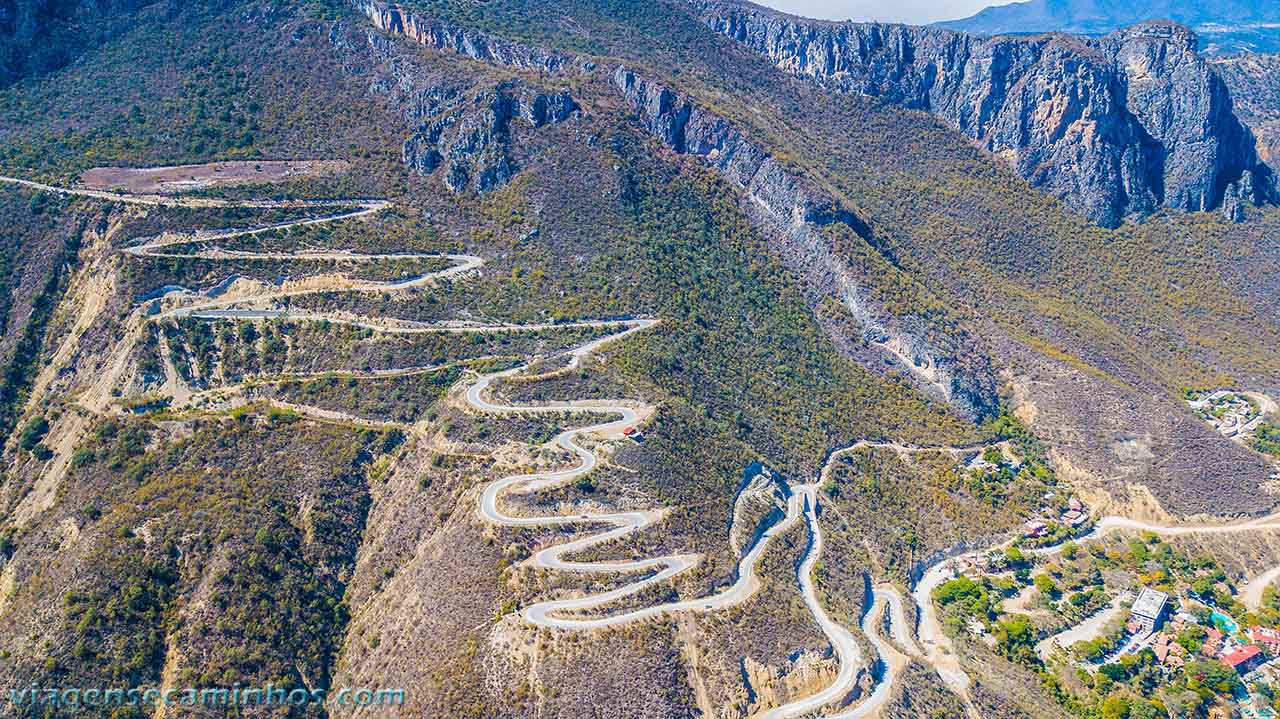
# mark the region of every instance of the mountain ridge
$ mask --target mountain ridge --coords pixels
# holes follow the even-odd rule
[[[1197,52],[1197,35],[1167,22],[1142,24],[1097,39],[1060,35],[986,39],[945,29],[888,25],[810,21],[734,0],[695,0],[691,4],[708,28],[735,40],[788,71],[839,92],[854,92],[933,114],[1015,168],[1031,184],[1063,200],[1100,225],[1115,227],[1127,217],[1143,217],[1163,206],[1188,212],[1224,208],[1228,216],[1239,218],[1241,203],[1261,204],[1273,196],[1271,173],[1258,160],[1252,134],[1232,112],[1229,89]]]
[[[1280,5],[1252,0],[1229,0],[1225,2],[1203,3],[1186,0],[1145,0],[1137,2],[1124,2],[1116,0],[1030,0],[1006,5],[988,7],[969,17],[934,24],[939,27],[986,35],[1064,32],[1092,35],[1102,35],[1131,25],[1154,20],[1167,20],[1188,26],[1207,36],[1214,53],[1280,50],[1280,30],[1270,25],[1280,22]]]

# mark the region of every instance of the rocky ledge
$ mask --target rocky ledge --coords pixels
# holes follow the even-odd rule
[[[868,224],[805,177],[793,173],[722,118],[700,107],[688,97],[618,66],[612,79],[647,129],[675,152],[699,157],[742,191],[741,205],[775,251],[802,282],[808,300],[834,342],[846,352],[857,356],[865,345],[879,350],[872,366],[882,366],[885,358],[905,368],[920,386],[976,417],[993,412],[998,397],[990,361],[969,335],[961,330],[957,336],[943,336],[930,332],[919,318],[894,316],[872,301],[832,241],[833,225],[839,225],[875,246]],[[833,305],[840,307],[838,315],[825,309]]]
[[[438,114],[423,122],[403,146],[403,161],[412,171],[424,176],[432,173],[447,160],[448,166],[443,181],[451,191],[460,192],[474,181],[475,191],[484,193],[506,184],[514,176],[516,169],[509,152],[511,121],[518,117],[532,128],[563,121],[573,116],[579,109],[568,92],[542,93],[526,88],[514,95],[509,88],[501,87],[493,91],[482,92],[469,102],[459,97]]]
[[[371,85],[371,91],[388,97],[415,129],[402,145],[402,161],[414,173],[426,177],[443,168],[442,184],[455,193],[470,189],[482,194],[506,185],[519,170],[511,154],[513,122],[517,120],[532,129],[562,122],[580,114],[579,106],[567,90],[545,90],[515,78],[487,88],[470,87],[418,69],[415,63],[402,58],[403,49],[389,36],[394,35],[477,58],[492,63],[557,68],[564,59],[557,55],[458,29],[440,30],[446,26],[419,20],[397,8],[376,5],[380,10],[369,15],[383,32],[366,31],[365,38],[374,60],[383,68]],[[330,41],[335,47],[350,52],[356,43],[341,22],[330,32]],[[360,2],[356,6],[373,8],[376,4]],[[442,38],[450,39],[443,45],[436,41]]]
[[[554,72],[571,64],[574,58],[501,38],[443,21],[419,15],[406,8],[373,0],[352,0],[351,5],[370,20],[375,27],[388,33],[404,35],[420,44],[434,49],[452,51],[480,61],[505,66]]]
[[[1242,204],[1274,201],[1275,186],[1269,169],[1258,160],[1253,136],[1233,112],[1230,93],[1221,78],[1197,52],[1198,39],[1190,30],[1164,22],[1139,25],[1098,39],[1061,35],[983,38],[936,28],[813,21],[730,0],[690,0],[693,10],[707,27],[736,41],[788,71],[840,92],[855,92],[932,113],[1011,164],[1022,177],[1074,207],[1098,224],[1114,227],[1127,217],[1147,215],[1163,206],[1188,212],[1220,208],[1237,220],[1243,213]]]

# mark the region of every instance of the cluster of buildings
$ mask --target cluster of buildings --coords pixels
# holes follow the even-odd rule
[[[1200,417],[1211,424],[1218,432],[1229,438],[1241,437],[1253,431],[1262,420],[1260,409],[1251,399],[1244,395],[1226,390],[1220,390],[1201,395],[1189,400],[1190,405]]]
[[[1150,645],[1159,663],[1171,669],[1180,669],[1184,667],[1188,657],[1188,652],[1185,647],[1175,641],[1173,633],[1160,632],[1153,636]]]
[[[1027,521],[1023,528],[1023,536],[1029,538],[1038,538],[1050,535],[1059,527],[1065,527],[1073,530],[1078,529],[1089,521],[1089,514],[1087,509],[1079,499],[1071,498],[1065,509],[1056,509],[1046,506],[1040,508],[1038,516]],[[1053,500],[1054,493],[1047,493],[1044,497],[1045,501]]]
[[[1235,669],[1242,675],[1246,675],[1260,668],[1269,658],[1280,656],[1280,632],[1272,628],[1254,626],[1249,629],[1245,638],[1236,637],[1214,628],[1207,630],[1208,637],[1201,649],[1201,654],[1208,658],[1214,658]]]
[[[1193,658],[1185,647],[1176,639],[1185,629],[1198,623],[1194,617],[1185,612],[1177,612],[1166,625],[1166,617],[1170,612],[1170,598],[1167,593],[1143,587],[1131,607],[1126,629],[1131,638],[1123,652],[1136,652],[1145,647],[1151,648],[1160,664],[1171,669],[1180,669]],[[1205,627],[1205,637],[1199,648],[1199,658],[1219,661],[1244,676],[1257,671],[1271,658],[1280,656],[1280,630],[1258,626],[1251,627],[1247,633],[1241,634],[1230,619],[1220,614],[1221,624]],[[1274,670],[1280,676],[1280,667]]]

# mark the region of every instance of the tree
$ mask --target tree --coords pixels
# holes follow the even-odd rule
[[[1128,719],[1160,719],[1165,716],[1164,712],[1154,704],[1144,699],[1139,699],[1131,703],[1128,714]]]
[[[964,599],[976,599],[984,594],[982,588],[972,580],[967,577],[961,576],[943,583],[934,591],[934,598],[941,605],[946,605]]]
[[[1204,687],[1220,694],[1229,694],[1239,683],[1238,674],[1231,668],[1218,662],[1198,660],[1188,663],[1185,669],[1185,674],[1190,688]]]
[[[999,622],[993,634],[997,642],[998,651],[1009,659],[1026,663],[1033,659],[1035,639],[1034,627],[1025,615],[1016,615],[1007,620]]]
[[[1039,574],[1034,577],[1033,582],[1037,590],[1043,595],[1047,597],[1056,597],[1058,594],[1058,589],[1056,584],[1048,574]]]
[[[1004,552],[1006,563],[1007,561],[1008,566],[1015,567],[1020,565],[1027,560],[1018,547],[1010,546]]]
[[[27,451],[32,451],[48,432],[49,428],[47,420],[42,416],[33,419],[26,424],[20,436],[19,441],[21,448]]]
[[[1194,655],[1198,653],[1207,635],[1205,628],[1197,624],[1193,624],[1188,626],[1179,633],[1176,640],[1189,654]]]
[[[1101,708],[1101,715],[1103,719],[1127,719],[1130,715],[1130,703],[1126,697],[1119,695],[1112,695],[1103,701]]]
[[[1098,669],[1099,673],[1114,681],[1119,682],[1124,681],[1127,677],[1128,671],[1122,664],[1116,663],[1108,663],[1103,665]]]
[[[1191,590],[1198,596],[1202,598],[1206,598],[1210,597],[1213,590],[1213,581],[1208,577],[1200,577],[1191,584]]]

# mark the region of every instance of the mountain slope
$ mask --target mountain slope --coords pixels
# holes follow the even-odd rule
[[[1154,20],[1170,20],[1195,29],[1204,36],[1211,52],[1274,51],[1280,48],[1280,32],[1273,27],[1280,19],[1280,8],[1264,0],[1231,0],[1209,3],[1186,0],[1145,0],[1138,2],[1125,2],[1121,0],[1031,0],[988,8],[968,18],[936,23],[941,27],[986,35],[1049,32],[1064,32],[1094,35],[1106,34],[1131,25]]]
[[[1271,180],[1256,158],[1253,138],[1232,113],[1228,89],[1196,53],[1195,35],[1170,25],[1142,25],[1092,41],[1061,36],[985,40],[936,29],[817,22],[786,16],[747,3],[701,0],[694,4],[706,25],[764,55],[780,67],[842,91],[863,93],[910,108],[930,111],[1010,164],[1033,184],[1064,200],[1098,223],[1114,227],[1126,217],[1147,215],[1160,206],[1198,212],[1227,204],[1232,214],[1240,202],[1260,202],[1272,196]]]
[[[8,338],[28,338],[0,488],[0,690],[112,682],[148,686],[403,687],[404,708],[245,707],[244,716],[576,717],[594,715],[748,719],[846,682],[837,703],[899,716],[1071,716],[1069,691],[960,632],[954,651],[926,656],[903,617],[905,671],[880,648],[874,603],[919,612],[906,590],[937,558],[1014,537],[1047,500],[1085,497],[1091,510],[1164,522],[1263,515],[1275,509],[1265,457],[1212,431],[1182,400],[1185,388],[1238,386],[1280,396],[1279,209],[1239,203],[1245,221],[1157,206],[1146,219],[1107,229],[1040,189],[942,117],[799,75],[708,23],[699,5],[661,0],[425,0],[401,4],[243,1],[227,7],[186,6],[108,39],[62,70],[24,78],[0,93],[0,173],[73,187],[91,167],[301,159],[336,161],[333,174],[298,173],[249,184],[200,182],[233,166],[165,171],[185,191],[178,206],[135,204],[126,196],[66,196],[5,182],[4,218],[23,228],[2,256],[29,271],[14,287],[50,287],[44,322],[15,301]],[[605,616],[682,603],[688,609],[595,629],[556,629],[530,621],[531,607],[613,591]],[[1045,84],[1080,89],[1073,68],[1114,80],[1099,44],[1057,42],[1062,63],[1033,62]],[[573,541],[572,564],[680,558],[689,568],[673,574],[559,571],[546,558]],[[493,523],[488,492],[514,476],[554,477],[590,455],[591,473],[493,499],[517,524]],[[1213,106],[1201,65],[1171,64],[1150,91],[1181,87]],[[749,575],[754,589],[724,611],[699,606]],[[490,380],[489,403],[539,411],[480,412],[469,391],[477,374]],[[1056,156],[1095,160],[1085,131],[1054,146]],[[1213,187],[1220,166],[1209,160],[1170,185]],[[872,79],[910,68],[880,44]],[[576,544],[607,526],[636,529],[601,544]],[[582,353],[640,316],[644,330]],[[636,412],[624,435],[604,406]],[[989,473],[967,466],[980,450],[1000,466]],[[741,562],[774,526],[751,574]],[[1167,38],[1138,47],[1185,57]],[[837,651],[831,624],[849,633]],[[968,671],[967,692],[948,683]]]
[[[160,4],[152,0],[110,0],[103,2],[43,2],[36,0],[17,0],[0,7],[0,89],[26,76],[39,74],[58,69],[75,59],[84,49],[126,32],[137,20],[138,11]]]

